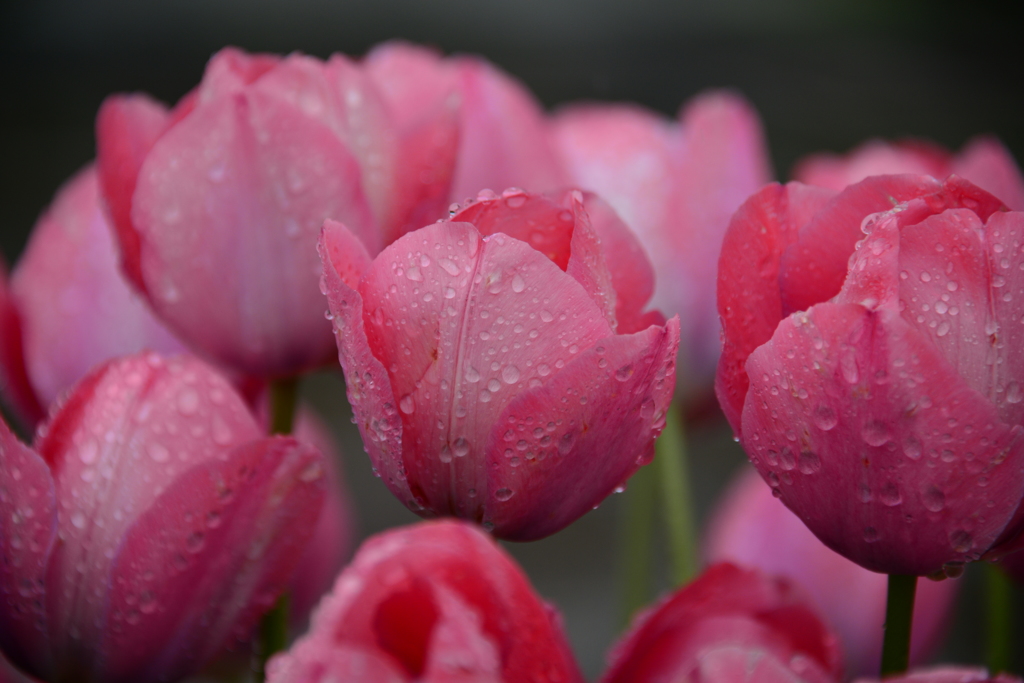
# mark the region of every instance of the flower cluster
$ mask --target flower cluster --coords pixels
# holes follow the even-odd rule
[[[956,156],[927,143],[869,143],[848,157],[811,156],[787,185],[773,183],[758,115],[737,93],[710,91],[686,103],[676,121],[632,105],[574,105],[548,115],[524,86],[479,57],[449,57],[404,43],[388,43],[361,59],[251,54],[228,47],[212,57],[200,84],[171,108],[142,94],[111,95],[97,112],[97,158],[62,187],[11,273],[0,269],[0,390],[11,420],[0,425],[0,681],[179,681],[233,651],[255,651],[259,676],[274,682],[578,683],[583,680],[557,610],[544,602],[495,539],[530,541],[557,533],[594,508],[653,460],[660,432],[714,388],[724,414],[760,476],[747,472],[723,500],[708,531],[705,572],[640,613],[610,655],[603,682],[839,681],[890,666],[880,640],[886,582],[876,573],[955,578],[969,561],[1001,559],[1019,577],[1024,517],[1024,178],[997,140],[980,137]],[[403,505],[429,520],[367,539],[344,569],[353,530],[334,443],[317,417],[296,401],[297,381],[338,358],[349,404],[373,470]],[[958,588],[952,581],[922,587],[905,653],[916,664],[937,650]],[[942,667],[903,675],[908,683],[1016,681],[977,669]],[[313,605],[333,585],[290,650],[278,632],[304,628]]]

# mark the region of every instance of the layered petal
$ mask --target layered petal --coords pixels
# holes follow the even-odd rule
[[[952,160],[949,153],[937,146],[923,141],[908,141],[892,144],[875,139],[866,142],[846,155],[824,153],[811,155],[799,161],[792,174],[794,180],[807,184],[828,188],[838,192],[871,176],[908,174],[913,175],[927,175],[941,180],[949,174]]]
[[[32,427],[45,413],[31,384],[25,364],[21,317],[13,299],[8,280],[6,265],[0,260],[0,392],[3,402],[26,427]]]
[[[94,366],[111,358],[147,349],[164,353],[176,353],[183,350],[181,345],[152,314],[146,304],[129,286],[118,269],[112,230],[101,209],[96,170],[90,166],[71,179],[59,192],[53,204],[36,225],[26,248],[11,278],[11,293],[20,314],[27,371],[39,401],[47,406],[82,377]]]
[[[1018,165],[1009,152],[996,138],[980,137],[969,142],[954,159],[950,172],[959,175],[989,192],[1004,202],[1006,206],[1015,211],[1024,211],[1024,178]]]
[[[986,669],[979,667],[973,667],[945,665],[911,671],[904,674],[890,677],[884,680],[896,683],[1018,683],[1021,679],[1006,673],[991,675]],[[867,683],[876,679],[859,679],[856,683]]]
[[[731,564],[720,564],[709,568],[698,578],[637,617],[627,634],[611,651],[609,668],[602,678],[602,683],[658,681],[749,680],[733,670],[739,662],[753,665],[745,672],[755,680],[786,680],[825,681],[840,678],[841,658],[837,639],[798,592],[784,579],[773,579],[754,570],[743,570]],[[765,665],[778,671],[753,672]],[[761,659],[777,660],[770,665]]]
[[[333,592],[316,613],[309,634],[271,662],[268,681],[321,681],[362,664],[380,677],[371,680],[443,682],[476,681],[582,680],[564,636],[544,604],[537,598],[524,575],[500,549],[475,527],[457,522],[433,522],[387,532],[368,541],[339,579]]]
[[[708,528],[706,558],[709,563],[728,561],[788,578],[807,592],[825,619],[841,638],[848,674],[866,675],[877,671],[880,660],[887,585],[885,576],[864,569],[827,548],[808,529],[801,520],[772,495],[772,490],[753,469],[743,468],[719,503]],[[919,581],[912,632],[911,664],[927,661],[941,643],[959,587],[956,581]]]

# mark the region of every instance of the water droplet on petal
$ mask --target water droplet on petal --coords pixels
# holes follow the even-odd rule
[[[923,495],[923,501],[925,508],[932,512],[940,512],[945,506],[945,498],[944,493],[930,484]]]
[[[411,393],[400,399],[399,406],[400,410],[405,414],[412,414],[415,410],[415,400]]]
[[[1016,381],[1011,381],[1006,387],[1006,394],[1005,399],[1008,403],[1015,404],[1020,403],[1024,398],[1024,392],[1021,387],[1020,383]]]
[[[503,381],[508,384],[514,384],[518,382],[520,378],[520,370],[514,365],[511,364],[504,367],[501,372],[501,376]]]
[[[504,502],[509,500],[513,495],[513,491],[508,488],[499,488],[495,493],[495,498],[499,501]]]
[[[834,411],[828,406],[824,404],[820,404],[815,410],[812,418],[816,426],[823,431],[828,431],[834,428],[838,423],[838,419]]]
[[[511,284],[511,288],[513,292],[517,293],[521,293],[525,288],[525,282],[519,274],[515,274],[512,279]]]

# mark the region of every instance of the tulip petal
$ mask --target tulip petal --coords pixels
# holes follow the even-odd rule
[[[782,321],[771,340],[750,354],[746,369],[752,379],[743,412],[743,443],[758,470],[791,508],[826,545],[868,569],[888,573],[924,575],[938,571],[946,564],[975,560],[996,540],[1012,516],[1024,490],[1024,430],[1001,423],[996,407],[959,377],[935,346],[908,326],[893,308],[872,310],[855,303],[824,303]],[[983,520],[974,512],[985,509]]]
[[[37,436],[37,450],[52,468],[58,500],[65,502],[59,511],[58,526],[62,541],[53,551],[48,579],[47,610],[52,623],[51,632],[63,639],[54,643],[57,661],[93,660],[93,654],[82,651],[83,643],[99,643],[102,626],[88,616],[102,613],[104,593],[94,593],[93,587],[109,585],[112,558],[103,549],[119,547],[128,527],[167,485],[196,464],[218,459],[233,447],[262,435],[247,407],[227,381],[204,364],[187,357],[164,360],[154,354],[140,354],[103,365],[81,381]]]
[[[891,144],[881,140],[870,140],[846,155],[826,154],[811,155],[799,161],[792,175],[793,179],[803,183],[828,188],[838,192],[871,176],[899,174],[926,175],[942,180],[950,173],[951,156],[944,150],[934,145],[921,142],[908,142]]]
[[[364,69],[387,102],[393,118],[400,129],[408,129],[416,126],[439,103],[455,94],[457,77],[454,69],[436,50],[398,40],[392,40],[374,47],[363,60]]]
[[[991,275],[990,303],[996,329],[989,337],[995,358],[993,369],[1006,381],[996,385],[994,401],[998,407],[1003,421],[1009,424],[1024,424],[1024,355],[1019,352],[1024,346],[1024,320],[1022,316],[1021,300],[1024,296],[1024,230],[1024,212],[1013,211],[992,213],[985,226],[986,249]],[[991,327],[983,331],[991,332]]]
[[[9,287],[6,266],[0,260],[0,395],[3,399],[4,403],[27,428],[31,428],[46,414],[31,385],[25,363],[21,318],[15,304]]]
[[[737,436],[741,433],[740,415],[749,384],[745,364],[750,353],[768,340],[783,316],[783,306],[778,284],[782,253],[797,237],[797,232],[834,194],[830,191],[793,182],[783,186],[776,184],[767,186],[749,198],[734,215],[724,238],[719,265],[717,296],[718,309],[723,329],[723,345],[714,389],[724,413]]]
[[[276,67],[283,61],[280,56],[266,53],[249,53],[234,47],[225,47],[212,56],[206,66],[202,80],[196,92],[198,103],[205,104],[239,92]]]
[[[180,475],[130,528],[113,565],[104,646],[104,681],[175,680],[217,654],[227,644],[247,640],[259,617],[270,608],[285,587],[310,536],[321,509],[325,485],[323,456],[316,450],[287,437],[272,437],[243,444],[222,459],[203,463]]]
[[[103,103],[98,113],[96,126],[98,174],[107,208],[119,242],[122,267],[128,280],[141,291],[145,291],[146,285],[142,275],[140,259],[140,239],[133,225],[131,217],[133,197],[141,167],[148,153],[168,126],[169,113],[164,105],[142,94],[109,96]]]
[[[152,304],[164,320],[185,339],[226,364],[263,376],[285,375],[317,365],[331,354],[329,326],[322,320],[323,300],[316,286],[320,267],[314,248],[323,221],[329,217],[343,221],[372,250],[373,222],[361,191],[359,166],[333,133],[288,104],[257,92],[245,92],[201,106],[159,140],[142,166],[132,216],[142,239],[142,262]]]
[[[304,658],[281,655],[276,656],[268,663],[267,680],[280,683],[332,683],[342,681],[346,683],[411,683],[408,675],[392,658],[372,647],[359,648],[339,643],[316,643],[323,646],[319,652],[307,647],[303,652]]]
[[[174,354],[185,349],[155,317],[148,307],[129,286],[117,268],[117,253],[111,228],[100,209],[96,171],[89,166],[61,189],[54,203],[38,223],[12,277],[11,288],[21,313],[27,369],[39,399],[48,405],[96,365],[111,358],[146,349]]]
[[[519,187],[534,191],[543,191],[566,185],[565,174],[546,129],[546,123],[540,106],[522,84],[482,59],[471,57],[462,57],[455,60],[462,95],[460,149],[451,195],[453,202],[476,196],[481,189],[488,188],[499,192],[510,187]]]
[[[439,471],[449,473],[447,486],[443,481],[426,493],[426,507],[437,514],[452,514],[471,519],[481,519],[487,482],[486,459],[468,452],[474,444],[484,444],[504,406],[526,386],[537,383],[612,331],[589,294],[574,279],[563,274],[553,262],[527,244],[498,232],[484,239],[470,223],[443,223],[429,226],[399,239],[379,256],[360,284],[367,338],[376,358],[386,367],[403,418],[402,444],[405,470],[410,481],[435,480]]]
[[[633,335],[619,335],[600,340],[569,363],[544,385],[518,394],[501,415],[488,442],[488,498],[485,519],[503,539],[532,540],[555,532],[599,503],[653,456],[654,440],[661,431],[674,387],[675,362],[679,331],[677,318],[671,319],[664,328],[654,326]]]
[[[15,663],[43,672],[52,671],[53,662],[50,657],[47,616],[43,607],[45,600],[45,576],[57,529],[57,506],[53,479],[45,461],[31,449],[21,443],[0,418],[0,560],[0,599],[5,608],[0,611],[0,647]]]
[[[984,189],[1000,199],[1013,211],[1024,211],[1024,180],[1020,169],[1007,149],[995,138],[982,137],[970,141],[955,159],[951,171]]]

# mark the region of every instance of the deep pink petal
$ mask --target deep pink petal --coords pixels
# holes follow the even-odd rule
[[[42,675],[52,675],[53,663],[50,655],[48,619],[44,607],[47,592],[45,582],[46,571],[57,530],[57,506],[53,478],[45,461],[31,449],[21,443],[0,418],[0,572],[0,598],[4,607],[0,612],[0,646],[11,660]]]
[[[36,225],[26,248],[12,276],[11,289],[21,315],[26,366],[39,400],[47,406],[96,365],[111,358],[147,349],[163,353],[177,353],[185,349],[155,317],[142,299],[130,288],[119,270],[112,230],[99,205],[97,174],[91,166],[72,178],[59,192],[53,204]]]
[[[6,266],[0,259],[0,394],[4,403],[27,428],[31,429],[45,413],[31,385],[25,364],[21,317],[15,305],[9,286]]]
[[[841,191],[850,185],[858,183],[870,176],[899,174],[928,175],[942,181],[951,171],[952,160],[948,152],[934,145],[920,142],[912,142],[891,144],[881,140],[870,140],[845,155],[827,154],[817,154],[806,157],[798,162],[792,174],[794,180],[804,183]]]
[[[786,503],[826,545],[868,569],[881,572],[924,575],[941,570],[944,564],[975,560],[994,543],[1009,522],[1024,491],[1024,433],[1000,421],[996,407],[959,377],[933,344],[912,330],[893,308],[873,310],[855,303],[824,303],[782,321],[771,340],[750,355],[746,368],[752,380],[743,410],[743,443],[756,467]]]
[[[1005,673],[990,675],[987,670],[981,667],[973,667],[945,665],[911,671],[904,674],[885,678],[886,682],[897,683],[1019,683],[1020,679]],[[877,683],[877,679],[860,679],[855,683]]]
[[[360,187],[360,169],[349,152],[332,132],[285,102],[254,92],[224,98],[199,108],[160,139],[142,167],[132,216],[142,238],[142,262],[151,302],[162,318],[184,339],[228,365],[261,376],[289,375],[323,362],[331,353],[329,327],[323,319],[323,298],[317,287],[320,265],[314,249],[324,218],[342,220],[372,251],[375,243],[372,220]]]
[[[719,402],[735,433],[740,434],[740,416],[749,383],[744,365],[750,353],[768,340],[783,316],[782,301],[778,283],[782,253],[797,237],[797,231],[833,196],[830,191],[792,183],[785,186],[769,185],[750,197],[733,216],[724,238],[719,264],[717,295],[718,310],[723,329],[723,344],[715,385]]]
[[[484,520],[502,539],[533,540],[557,531],[598,504],[652,458],[654,440],[661,431],[674,388],[675,359],[678,346],[678,321],[675,317],[664,327],[651,327],[640,333],[604,338],[578,356],[542,386],[522,392],[508,406],[496,422],[487,449],[489,464]]]
[[[719,503],[708,528],[706,560],[711,563],[726,561],[757,568],[767,573],[788,577],[807,592],[828,622],[841,638],[848,673],[858,676],[876,672],[880,661],[887,583],[885,576],[862,568],[826,547],[808,529],[801,520],[772,495],[772,490],[753,469],[745,467]],[[920,581],[918,587],[912,635],[911,664],[925,661],[934,653],[947,629],[948,617],[956,598],[959,581]]]
[[[139,237],[132,222],[131,214],[134,194],[140,170],[146,156],[168,125],[168,112],[165,106],[145,95],[112,95],[103,102],[98,113],[96,126],[98,175],[105,203],[118,238],[122,267],[127,278],[137,288],[144,292],[146,286],[141,271]]]
[[[380,473],[388,487],[404,504],[415,509],[418,503],[407,482],[402,457],[403,426],[397,412],[397,400],[386,369],[370,348],[364,321],[364,302],[358,291],[347,283],[353,272],[351,262],[352,252],[348,250],[345,235],[326,223],[317,249],[323,263],[322,285],[332,315],[339,360],[346,377],[346,391],[364,446],[376,472]]]
[[[360,284],[366,337],[375,357],[386,367],[401,416],[404,471],[410,482],[437,482],[424,492],[422,504],[431,512],[480,519],[489,491],[484,451],[496,419],[513,397],[527,387],[543,384],[548,376],[612,332],[608,323],[587,292],[539,251],[501,232],[483,239],[470,223],[440,223],[409,234],[381,253]],[[362,367],[346,368],[348,378],[363,372]],[[331,306],[335,317],[342,312]]]
[[[1007,149],[995,138],[981,137],[970,141],[961,151],[953,161],[952,172],[963,177],[999,198],[1011,209],[1017,211],[1024,211],[1024,178],[1019,167]]]
[[[316,450],[285,437],[272,437],[243,444],[220,459],[204,462],[180,475],[129,529],[113,565],[102,660],[103,681],[174,680],[196,669],[232,642],[247,640],[257,621],[283,591],[313,531],[321,507],[325,486],[323,456]]]
[[[479,191],[486,188],[499,192],[510,187],[519,187],[536,192],[564,186],[567,179],[549,135],[542,110],[531,94],[523,85],[484,60],[472,57],[462,57],[455,60],[461,96],[461,117],[460,148],[451,197],[454,202],[476,196]]]
[[[107,550],[119,547],[130,525],[181,475],[196,465],[220,458],[233,447],[259,437],[262,433],[244,403],[227,381],[204,364],[187,357],[164,360],[154,354],[140,354],[103,365],[81,381],[37,436],[37,450],[52,467],[60,507],[57,525],[63,543],[55,548],[49,567],[47,601],[56,660],[67,663],[84,658],[90,662],[94,655],[83,651],[83,643],[100,643],[103,626],[95,617],[103,613],[106,591],[94,592],[95,587],[109,586],[113,558]]]
[[[652,305],[668,315],[679,314],[684,327],[682,344],[686,368],[697,377],[710,376],[720,350],[718,317],[715,308],[715,299],[717,259],[730,218],[745,200],[772,178],[759,117],[747,102],[734,93],[713,91],[699,96],[685,104],[680,115],[682,132],[676,152],[677,173],[669,213],[669,222],[661,228],[667,235],[669,251],[663,254],[650,250],[658,280]],[[660,259],[671,258],[670,265]]]

